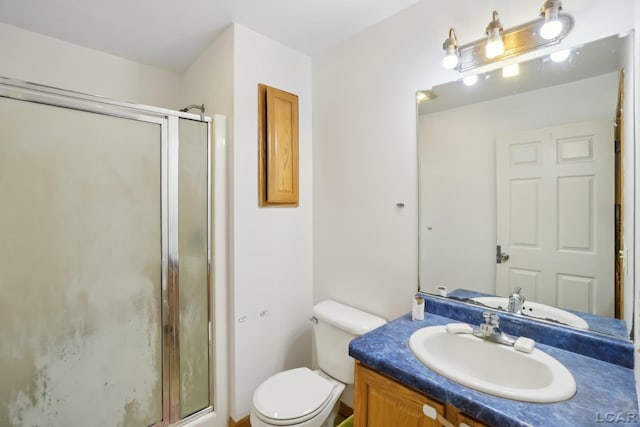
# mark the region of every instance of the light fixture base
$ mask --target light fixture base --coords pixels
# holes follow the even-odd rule
[[[544,23],[544,19],[539,18],[507,30],[503,30],[504,52],[492,58],[487,58],[485,54],[486,39],[484,38],[458,47],[459,61],[455,69],[460,72],[464,72],[476,68],[516,56],[541,47],[551,46],[559,43],[572,30],[574,23],[573,18],[569,15],[564,13],[559,15],[558,19],[562,22],[562,31],[557,37],[550,39],[544,39],[540,34],[540,28]]]

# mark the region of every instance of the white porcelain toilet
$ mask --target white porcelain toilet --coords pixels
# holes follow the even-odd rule
[[[314,335],[319,371],[313,371],[305,367],[288,370],[274,375],[262,383],[254,392],[250,421],[252,427],[292,426],[301,427],[309,427],[332,426],[337,412],[337,404],[346,384],[354,384],[354,361],[348,354],[348,347],[351,340],[386,323],[384,319],[332,300],[326,300],[313,307],[313,315],[317,321],[314,328]]]

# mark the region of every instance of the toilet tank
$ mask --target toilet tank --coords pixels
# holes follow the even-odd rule
[[[372,330],[386,323],[382,318],[332,300],[325,300],[313,307],[313,314],[317,321],[314,330],[314,337],[318,362],[320,369],[334,378],[346,384],[354,384],[354,359],[347,354],[350,341],[356,337]]]

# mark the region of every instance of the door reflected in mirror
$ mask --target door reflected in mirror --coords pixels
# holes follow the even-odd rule
[[[626,321],[626,334],[617,327],[615,334],[606,328],[598,332],[627,336],[631,328],[633,293],[633,264],[625,262],[634,246],[632,221],[623,220],[631,217],[634,199],[633,138],[633,73],[624,71],[633,69],[633,34],[614,36],[572,48],[562,61],[545,56],[519,64],[519,75],[507,78],[498,70],[478,74],[472,86],[469,78],[434,87],[418,96],[418,136],[420,208],[420,291],[435,294],[440,286],[507,298],[518,287],[529,302],[556,309],[555,313],[583,313],[594,318],[617,318]]]

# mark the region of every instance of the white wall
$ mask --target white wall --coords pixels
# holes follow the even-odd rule
[[[311,365],[311,326],[309,320],[312,304],[312,223],[313,201],[312,197],[311,92],[311,58],[239,25],[235,25],[233,143],[232,165],[233,183],[232,217],[233,261],[231,284],[232,306],[231,332],[233,337],[231,352],[231,415],[236,420],[249,414],[253,392],[260,382],[282,369]],[[300,199],[298,208],[258,208],[257,167],[257,98],[258,82],[299,95],[299,185]]]
[[[177,104],[182,86],[182,80],[179,74],[69,43],[0,23],[0,76],[106,97],[119,100],[168,108],[182,108]]]
[[[497,227],[496,220],[496,157],[495,144],[496,136],[515,131],[541,128],[597,119],[608,119],[614,126],[618,87],[618,72],[601,76],[429,114],[420,115],[418,119],[418,134],[420,177],[420,216],[422,237],[420,243],[421,289],[434,293],[436,284],[448,286],[449,290],[460,288],[495,294],[495,252]],[[465,268],[459,268],[462,259]]]
[[[181,94],[181,105],[185,105],[205,103],[205,115],[221,114],[229,118],[233,115],[234,67],[234,28],[233,24],[214,39],[201,54],[188,68],[183,74],[184,90]],[[198,113],[197,109],[190,112]]]
[[[472,0],[455,0],[438,3],[423,1],[313,58],[314,98],[314,296],[316,300],[331,297],[390,318],[409,311],[409,298],[417,288],[418,245],[417,174],[415,92],[458,77],[457,73],[441,67],[442,42],[453,25],[461,43],[481,38],[492,10],[497,9],[506,28],[535,18],[540,6],[539,0],[477,2]],[[565,42],[572,45],[634,28],[634,0],[616,1],[616,8],[597,0],[563,1],[564,9],[575,17],[576,26]],[[405,209],[396,209],[395,202],[405,202]]]
[[[417,203],[415,137],[415,86],[408,77],[412,70],[406,68],[411,56],[405,46],[417,35],[415,26],[403,26],[405,13],[401,13],[337,47],[313,58],[314,98],[313,112],[314,128],[314,301],[332,298],[389,319],[410,310],[410,298],[417,289]],[[404,208],[397,207],[397,203],[404,203]]]

